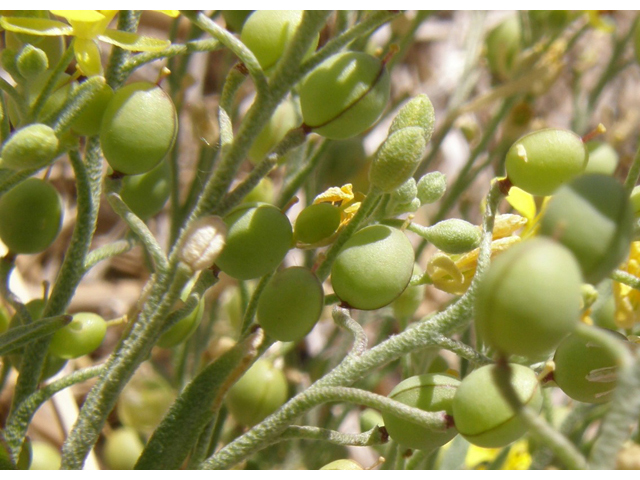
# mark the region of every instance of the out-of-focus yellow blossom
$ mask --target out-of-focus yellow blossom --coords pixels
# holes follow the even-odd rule
[[[528,446],[527,440],[519,440],[509,447],[509,452],[504,462],[499,470],[527,470],[530,466],[532,461]],[[479,447],[474,445],[470,445],[465,458],[465,466],[469,469],[483,470],[487,468],[490,463],[495,460],[500,453],[502,449],[497,448],[493,449]]]
[[[510,214],[498,215],[494,223],[493,238],[491,249],[492,257],[524,239],[535,235],[539,228],[539,222],[548,201],[549,197],[544,198],[540,211],[538,213],[533,196],[517,187],[512,186],[506,199],[509,203],[519,214]],[[427,263],[426,270],[435,287],[448,293],[460,295],[466,292],[475,274],[479,248],[465,254],[459,255],[446,254],[440,251],[436,252]],[[518,230],[522,230],[517,235]]]
[[[589,24],[596,29],[601,31],[605,33],[613,33],[615,30],[615,23],[611,19],[607,18],[603,18],[600,11],[596,10],[587,10],[586,12],[588,15],[589,20]]]
[[[614,320],[618,327],[627,329],[632,328],[634,324],[640,322],[640,291],[621,283],[613,281],[613,293],[616,307]],[[636,241],[631,243],[630,253],[627,262],[618,268],[640,278],[640,241]]]
[[[101,75],[103,71],[98,40],[131,51],[139,51],[150,52],[161,51],[170,45],[170,41],[157,39],[107,28],[109,24],[118,12],[117,10],[51,10],[53,14],[67,20],[68,24],[53,19],[17,17],[0,17],[0,27],[12,32],[40,36],[73,36],[75,40],[73,46],[78,69],[86,76]],[[178,11],[163,11],[166,15],[177,16]]]

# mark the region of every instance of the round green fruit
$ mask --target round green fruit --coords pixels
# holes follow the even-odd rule
[[[321,283],[313,272],[305,267],[290,267],[275,274],[265,287],[259,299],[257,309],[257,317],[258,321],[268,335],[280,341],[298,341],[309,333],[319,319],[324,305],[324,294]]]
[[[276,368],[267,360],[259,359],[230,389],[225,399],[227,407],[238,423],[247,426],[252,426],[260,422],[283,405],[288,398],[288,388],[287,381],[282,371]]]
[[[31,462],[29,468],[31,470],[60,470],[61,458],[60,451],[47,442],[39,441],[32,441],[31,446],[32,452],[31,457]]]
[[[557,348],[554,358],[555,367],[553,379],[566,395],[575,400],[587,403],[604,403],[610,401],[617,382],[617,359],[610,351],[595,343],[582,337],[575,332],[565,338]],[[626,337],[614,331],[604,330],[624,342],[628,344]]]
[[[452,376],[440,374],[426,374],[406,379],[396,386],[389,394],[389,398],[410,406],[430,412],[445,411],[449,415],[453,414],[452,405],[453,399],[460,382]],[[387,412],[383,412],[384,424],[391,438],[403,446],[408,448],[425,450],[429,451],[441,446],[453,439],[458,432],[453,427],[443,432],[436,432],[399,418]]]
[[[120,427],[112,431],[106,438],[103,450],[103,455],[106,465],[112,470],[132,470],[141,454],[144,449],[144,445],[136,431],[129,427]]]
[[[320,468],[320,470],[363,470],[362,466],[356,462],[352,460],[348,459],[342,459],[331,462]]]
[[[387,305],[397,298],[406,288],[410,280],[414,264],[414,252],[411,244],[404,233],[397,229],[382,225],[373,225],[356,232],[345,244],[336,258],[331,271],[331,280],[335,294],[352,308],[364,310],[374,310]]]
[[[524,190],[533,195],[549,195],[561,185],[584,171],[588,163],[589,156],[588,151],[581,137],[572,132],[567,130],[549,128],[530,133],[522,137],[514,143],[507,153],[506,160],[506,167],[507,175],[512,184]]]
[[[224,219],[228,229],[226,243],[216,262],[220,269],[232,277],[243,280],[258,278],[273,270],[281,263],[292,244],[292,229],[290,221],[279,209],[271,204],[242,204],[229,213]]]
[[[291,130],[299,125],[298,116],[295,106],[292,101],[284,101],[276,109],[269,121],[255,139],[254,143],[248,153],[249,160],[255,165],[265,158],[269,153],[286,135]]]
[[[297,10],[260,10],[252,13],[244,22],[240,37],[241,41],[251,50],[264,70],[269,70],[278,62],[294,36],[302,20],[303,11]],[[319,39],[318,35],[309,50],[308,56],[316,49]]]
[[[394,316],[400,319],[410,319],[418,309],[423,301],[426,289],[426,285],[410,285],[402,292],[400,296],[393,301],[392,305]],[[418,265],[416,263],[413,268],[412,276],[422,276],[423,273]]]
[[[248,16],[254,11],[250,10],[225,10],[221,12],[225,22],[228,30],[235,32],[240,32]]]
[[[149,171],[159,164],[173,146],[177,133],[177,114],[171,98],[157,85],[147,82],[137,82],[126,86],[115,92],[104,112],[100,129],[100,142],[106,160],[115,171],[130,175],[141,174]]]
[[[44,167],[55,159],[59,144],[58,138],[52,128],[43,124],[32,124],[16,131],[10,136],[3,146],[1,154],[2,160],[0,167],[8,168],[13,170],[34,169]]]
[[[582,278],[578,264],[570,251],[554,241],[542,237],[525,241],[510,248],[493,261],[484,280],[480,285],[476,301],[475,318],[477,332],[486,344],[507,355],[519,355],[534,359],[550,353],[564,337],[576,328],[580,315]]]
[[[604,142],[596,141],[591,141],[586,144],[589,154],[589,160],[584,173],[597,173],[609,175],[613,175],[619,163],[619,156],[615,149],[610,145]]]
[[[303,79],[300,86],[300,98],[302,114],[306,126],[321,135],[331,139],[346,139],[359,134],[371,127],[383,112],[390,94],[390,79],[385,64],[379,59],[362,52],[343,52],[328,58]]]
[[[192,312],[188,315],[180,320],[165,332],[161,336],[157,343],[158,346],[164,348],[171,348],[186,341],[197,329],[204,315],[205,303],[204,297],[202,298]]]
[[[92,313],[78,313],[73,316],[72,322],[54,333],[49,349],[50,353],[60,358],[67,359],[77,358],[90,353],[97,349],[101,344],[106,334],[106,330],[107,326],[105,320],[99,315]]]
[[[170,196],[171,186],[171,170],[168,161],[161,161],[161,163],[150,171],[139,175],[131,175],[124,178],[122,184],[122,188],[120,192],[122,199],[135,214],[142,219],[145,220],[154,216],[160,212]]]
[[[475,445],[485,448],[498,448],[506,446],[519,438],[527,432],[527,426],[511,408],[503,396],[494,379],[494,369],[499,367],[492,365],[487,365],[476,370],[462,380],[453,400],[453,415],[457,430],[466,440]],[[511,383],[520,401],[537,413],[541,411],[543,401],[538,382],[534,371],[522,365],[510,364],[511,374]]]
[[[332,237],[339,227],[341,219],[341,213],[339,208],[329,203],[318,203],[306,207],[301,211],[296,220],[293,233],[295,241],[304,244],[313,245],[328,239]]]
[[[37,253],[43,251],[51,245],[59,233],[62,223],[62,202],[55,188],[45,181],[35,178],[30,178],[17,185],[0,197],[0,238],[11,252],[18,254]]]
[[[97,135],[100,131],[102,120],[107,107],[111,100],[114,94],[113,89],[105,83],[79,114],[71,125],[72,130],[77,133],[84,136],[90,136]]]
[[[513,15],[500,23],[490,31],[486,39],[487,57],[490,71],[496,77],[501,80],[505,80],[509,78],[513,70],[519,53],[521,49],[521,35],[520,22],[518,17]]]
[[[612,176],[600,174],[589,174],[576,178],[556,191],[548,204],[541,222],[540,233],[558,241],[568,248],[575,256],[579,263],[586,281],[595,285],[601,281],[628,256],[630,244],[633,239],[633,208],[629,201],[622,185]]]

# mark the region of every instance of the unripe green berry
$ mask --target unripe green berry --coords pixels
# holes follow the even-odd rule
[[[369,408],[365,408],[360,414],[359,418],[360,428],[361,432],[365,432],[370,430],[376,427],[380,427],[384,426],[384,422],[382,414],[376,410]]]
[[[292,101],[284,101],[276,109],[269,121],[258,135],[248,153],[249,160],[255,165],[265,158],[270,151],[283,139],[290,130],[296,127],[300,124],[295,106]]]
[[[33,441],[31,444],[32,456],[29,468],[31,470],[60,470],[61,458],[60,451],[47,442],[39,441]]]
[[[516,244],[498,256],[492,263],[483,281],[479,286],[476,302],[475,316],[477,332],[486,344],[507,355],[513,354],[533,358],[550,353],[564,337],[576,328],[580,314],[582,278],[579,265],[569,250],[554,241],[541,237]]]
[[[260,422],[283,405],[288,398],[288,387],[286,378],[281,370],[277,369],[267,360],[258,359],[254,364],[230,389],[225,399],[227,407],[237,422],[243,425],[252,426]]]
[[[25,78],[32,78],[36,77],[46,70],[49,65],[46,53],[40,49],[31,45],[27,44],[19,53],[16,59],[16,66],[20,74]]]
[[[550,195],[561,185],[584,171],[588,162],[588,150],[580,137],[571,131],[551,128],[531,132],[517,140],[506,154],[506,167],[507,175],[512,184],[524,190],[533,195]]]
[[[584,173],[597,173],[609,175],[613,175],[619,163],[619,155],[612,146],[607,143],[598,141],[591,141],[586,144],[589,154],[589,160]]]
[[[577,333],[573,333],[565,338],[558,347],[554,356],[555,369],[553,374],[554,382],[572,399],[587,403],[604,403],[610,401],[617,382],[618,361],[615,355],[607,349],[592,341],[584,338]],[[606,330],[604,331],[628,344],[626,337],[614,331]]]
[[[527,425],[512,409],[494,380],[496,365],[487,365],[476,370],[462,380],[453,400],[453,415],[457,430],[466,440],[475,445],[486,448],[497,448],[505,446],[519,438],[527,432]],[[534,371],[519,364],[510,364],[511,376],[511,383],[520,401],[537,413],[541,410],[543,401],[538,381]]]
[[[437,172],[431,172],[426,174],[419,179],[417,186],[418,191],[417,195],[423,205],[433,203],[439,200],[443,196],[446,191],[446,177],[443,173],[435,171]]]
[[[385,193],[389,193],[395,190],[411,177],[422,159],[426,150],[426,142],[423,129],[417,127],[407,127],[390,135],[381,146],[373,160],[369,176],[370,183]]]
[[[520,39],[521,35],[520,22],[517,16],[514,15],[503,21],[491,30],[486,38],[487,58],[491,73],[499,79],[504,80],[510,77],[516,63],[517,57],[521,49],[521,43]]]
[[[240,32],[245,22],[248,17],[254,11],[250,10],[225,10],[221,13],[224,19],[228,30],[235,32]]]
[[[628,256],[630,244],[633,238],[633,217],[632,208],[622,185],[610,175],[591,174],[578,177],[557,190],[548,204],[541,222],[540,233],[551,237],[563,244],[574,254],[579,263],[586,281],[595,285],[602,280]]]
[[[192,312],[180,320],[165,332],[163,334],[158,341],[157,346],[164,348],[171,348],[184,342],[194,334],[198,327],[204,315],[205,303],[204,298],[202,298]]]
[[[273,205],[263,204],[244,204],[231,211],[224,219],[225,223],[228,227],[226,243],[216,262],[222,271],[235,278],[245,280],[259,277],[273,270],[281,263],[292,244],[292,227],[287,217]]]
[[[107,325],[104,319],[99,315],[92,313],[78,313],[73,316],[72,322],[54,333],[50,345],[49,350],[52,354],[64,359],[68,359],[77,358],[90,353],[97,349],[100,345],[105,337]]]
[[[122,199],[135,214],[142,219],[145,220],[154,216],[161,211],[170,196],[171,186],[171,169],[168,161],[162,161],[160,164],[148,172],[138,175],[131,175],[127,176],[123,179],[122,186],[120,193]]]
[[[320,468],[320,470],[363,470],[362,466],[356,462],[352,460],[348,459],[342,459],[331,462]]]
[[[449,415],[453,415],[452,402],[460,381],[450,375],[434,374],[425,374],[406,379],[399,384],[390,392],[389,397],[404,404],[430,412],[445,411]],[[405,447],[430,451],[447,443],[459,432],[454,428],[450,428],[443,432],[436,432],[399,418],[388,412],[383,411],[384,424],[391,438]]]
[[[156,85],[148,82],[137,82],[126,86],[116,91],[107,106],[103,116],[100,131],[100,143],[106,160],[115,171],[132,175],[148,172],[161,162],[173,145],[177,134],[177,114],[171,98]]]
[[[402,293],[399,297],[395,299],[391,305],[393,309],[394,317],[401,319],[410,319],[418,309],[424,298],[426,287],[426,285],[409,285]],[[412,276],[422,276],[423,273],[417,264],[415,264],[413,269]]]
[[[136,431],[129,427],[120,427],[110,432],[106,437],[103,451],[103,455],[106,465],[112,470],[133,470],[136,463],[141,454],[144,449],[144,445]]]
[[[300,85],[300,98],[302,114],[305,124],[316,133],[331,139],[346,139],[361,133],[373,125],[383,112],[390,94],[390,79],[386,67],[380,59],[361,52],[343,52],[328,58],[303,79]]]
[[[240,37],[242,42],[252,51],[263,69],[268,70],[275,66],[294,36],[302,20],[303,10],[259,10],[254,12],[245,20]],[[307,55],[311,55],[316,48],[319,40],[319,35],[311,46]]]
[[[478,247],[481,240],[481,230],[476,226],[464,220],[455,218],[441,221],[428,228],[426,232],[426,238],[436,247],[446,253],[457,254],[468,252]]]
[[[332,285],[337,296],[351,307],[364,310],[374,310],[389,304],[403,292],[409,283],[414,264],[414,254],[412,246],[404,233],[397,229],[382,225],[373,225],[356,232],[345,244],[335,260],[331,272]]]
[[[259,299],[257,309],[257,320],[268,335],[280,341],[298,341],[308,334],[319,319],[324,305],[324,294],[322,286],[315,274],[305,267],[290,267],[275,274],[266,285]]]
[[[44,167],[55,159],[59,145],[58,139],[53,129],[46,125],[37,123],[26,126],[14,132],[5,143],[1,153],[2,160],[0,167],[16,170],[33,169]]]
[[[30,178],[17,185],[0,197],[0,237],[9,250],[15,253],[37,253],[43,251],[51,245],[59,233],[62,223],[62,202],[55,188],[45,181],[35,178]]]
[[[304,208],[297,217],[294,227],[294,238],[296,242],[300,242],[304,244],[313,245],[329,238],[336,232],[340,224],[341,218],[341,214],[339,208],[329,203],[318,203]]]
[[[103,116],[114,94],[113,90],[106,82],[95,95],[91,99],[85,107],[77,116],[71,125],[72,130],[77,133],[84,136],[90,136],[97,135],[100,131]]]
[[[265,177],[246,195],[242,201],[244,203],[259,202],[264,203],[268,203],[273,204],[275,197],[274,186],[273,182],[269,177]]]

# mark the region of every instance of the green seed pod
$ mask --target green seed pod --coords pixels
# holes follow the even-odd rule
[[[281,370],[277,369],[267,360],[258,359],[254,364],[230,389],[225,399],[227,407],[237,422],[246,426],[252,426],[260,422],[283,405],[288,398],[288,387],[286,378]]]
[[[148,172],[160,163],[173,146],[177,133],[177,116],[174,104],[169,96],[156,85],[149,82],[137,82],[126,86],[116,91],[104,112],[100,129],[100,143],[106,160],[115,171],[132,175]]]
[[[591,141],[586,144],[589,154],[589,160],[584,173],[597,173],[609,175],[613,175],[619,163],[619,155],[612,146],[604,142],[596,141]]]
[[[320,468],[320,470],[363,470],[362,466],[356,462],[352,460],[348,459],[342,459],[331,462]]]
[[[391,195],[391,199],[398,204],[404,204],[412,202],[416,198],[418,191],[416,182],[414,178],[410,178],[406,181],[394,191],[393,191]]]
[[[49,66],[47,54],[42,50],[31,45],[27,44],[20,52],[16,58],[16,65],[17,69],[22,76],[27,79],[36,77],[45,71]]]
[[[224,219],[228,229],[225,247],[217,259],[217,265],[222,271],[235,278],[243,280],[257,278],[273,270],[281,263],[292,244],[292,227],[287,217],[273,205],[263,204],[244,204],[231,211]]]
[[[257,320],[269,336],[284,342],[300,340],[310,332],[320,318],[324,304],[324,294],[322,286],[315,274],[305,267],[290,267],[275,274],[265,287],[259,299],[257,309]]]
[[[397,229],[382,225],[373,225],[356,232],[345,244],[335,260],[331,272],[331,279],[335,294],[350,307],[365,310],[374,310],[389,304],[405,290],[410,280],[414,263],[414,254],[412,246],[404,233]]]
[[[103,449],[103,458],[109,469],[114,470],[133,470],[136,463],[141,454],[144,449],[144,445],[138,434],[134,429],[127,427],[120,427],[112,431],[107,435]]]
[[[552,351],[566,335],[572,332],[578,323],[580,314],[582,278],[579,265],[569,250],[554,241],[541,237],[516,244],[500,255],[493,261],[485,278],[480,285],[476,299],[475,318],[477,331],[486,344],[505,354],[521,355],[530,358],[537,358]]]
[[[162,161],[160,164],[148,172],[138,175],[131,175],[124,178],[122,184],[122,188],[120,194],[122,199],[137,216],[144,220],[152,217],[160,212],[170,196],[171,184],[171,169],[168,161]]]
[[[439,249],[446,253],[457,254],[468,252],[478,247],[482,238],[481,230],[476,226],[464,220],[454,218],[441,221],[428,228],[425,233],[428,240]]]
[[[98,348],[104,339],[107,326],[105,320],[99,315],[92,313],[78,313],[73,316],[72,322],[54,333],[49,348],[50,353],[60,358],[67,359],[77,358],[89,354]]]
[[[41,441],[34,441],[31,443],[32,455],[31,462],[28,470],[59,470],[61,465],[61,455],[57,448],[54,447],[47,442]]]
[[[97,135],[100,131],[102,120],[107,107],[114,95],[113,89],[105,83],[73,121],[71,125],[72,130],[77,133],[84,136],[90,136]]]
[[[425,374],[406,379],[399,384],[390,392],[389,397],[404,404],[430,412],[445,411],[449,415],[453,414],[452,404],[456,390],[460,384],[459,380],[449,375],[433,374]],[[383,411],[384,424],[391,438],[405,447],[430,451],[443,445],[453,439],[458,432],[455,428],[450,428],[443,432],[436,432],[399,418],[388,412]]]
[[[622,185],[610,175],[591,174],[578,177],[558,189],[548,204],[541,222],[540,233],[551,237],[563,244],[574,254],[580,265],[585,281],[596,285],[602,280],[628,256],[630,244],[633,238],[633,217],[632,208]]]
[[[316,133],[331,139],[346,139],[361,133],[373,125],[381,115],[387,103],[390,92],[390,79],[387,69],[380,59],[361,52],[342,52],[328,58],[303,79],[300,85],[300,98],[302,114],[305,124]]]
[[[506,169],[509,180],[516,186],[533,195],[549,195],[561,185],[584,171],[588,163],[588,150],[580,137],[571,131],[549,128],[530,133],[522,137],[514,143],[507,153],[506,158]]]
[[[494,373],[495,365],[487,365],[476,370],[462,380],[453,400],[453,415],[458,432],[472,444],[485,448],[499,448],[505,446],[519,438],[527,432],[527,426],[511,408],[494,381]],[[541,411],[543,401],[538,381],[533,370],[519,364],[510,364],[511,372],[511,382],[516,393],[521,402],[537,413]]]
[[[610,401],[617,382],[617,359],[609,350],[574,333],[565,338],[557,348],[554,358],[555,367],[553,379],[566,395],[575,400],[587,403],[604,403]],[[628,344],[626,337],[614,331],[604,330],[613,336]]]
[[[339,208],[329,203],[320,203],[305,207],[300,213],[297,218],[294,227],[294,240],[303,244],[314,245],[333,236],[339,226],[341,219],[341,214]]]
[[[62,223],[62,202],[55,188],[45,181],[35,178],[30,178],[17,185],[0,197],[0,238],[13,253],[37,253],[43,251],[51,245],[59,233]]]
[[[249,160],[255,165],[265,158],[270,151],[283,139],[290,130],[296,127],[300,124],[295,106],[292,101],[284,101],[277,108],[269,121],[258,135],[248,153]]]
[[[393,309],[394,317],[401,319],[411,319],[423,301],[426,289],[426,285],[409,285],[402,293],[399,297],[395,299],[391,305]],[[412,276],[422,276],[423,272],[416,263],[413,268]]]
[[[446,176],[440,172],[431,172],[426,174],[419,179],[417,186],[418,191],[417,195],[420,200],[422,205],[434,203],[442,197],[446,191]]]
[[[426,150],[426,142],[423,129],[417,127],[407,127],[390,135],[381,146],[373,160],[369,176],[370,182],[385,193],[389,193],[395,190],[411,177],[422,159]]]
[[[433,360],[429,366],[427,373],[446,373],[450,368],[448,363],[442,355],[437,355]]]
[[[46,125],[37,123],[24,127],[14,132],[5,143],[1,151],[2,160],[0,167],[16,170],[33,169],[44,167],[55,159],[59,145],[58,139],[53,129]]]
[[[510,77],[517,60],[518,55],[521,49],[521,43],[520,39],[521,35],[520,22],[517,16],[511,16],[499,24],[490,31],[486,39],[487,57],[490,71],[494,76],[500,80],[506,80]]]
[[[394,119],[389,129],[389,135],[408,127],[419,127],[423,130],[425,137],[425,141],[429,142],[435,128],[435,110],[430,100],[426,94],[421,94],[409,101],[398,113]]]
[[[240,36],[241,41],[253,52],[261,66],[266,71],[275,66],[294,36],[302,20],[303,10],[259,10],[254,12],[246,18]],[[309,49],[307,56],[311,55],[318,45],[319,35]]]
[[[161,336],[156,345],[162,348],[171,348],[184,342],[194,334],[203,318],[205,306],[205,300],[202,298],[192,312],[188,315],[180,320],[165,332]]]
[[[253,203],[257,202],[273,204],[275,197],[274,186],[273,182],[269,177],[265,177],[246,195],[242,201],[244,203]]]
[[[240,32],[245,22],[248,17],[254,11],[250,10],[226,10],[221,13],[224,19],[228,30],[235,32]]]

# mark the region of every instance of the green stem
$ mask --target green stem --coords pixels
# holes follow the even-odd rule
[[[633,189],[638,181],[638,179],[640,176],[640,146],[639,146],[625,180],[624,184],[624,188],[627,196],[630,196]]]
[[[332,315],[336,324],[351,333],[354,339],[354,343],[349,355],[358,356],[362,355],[365,351],[367,347],[367,337],[361,325],[351,318],[350,314],[348,309],[338,306],[333,306]]]
[[[364,446],[381,445],[388,442],[388,434],[382,431],[379,427],[375,427],[369,431],[358,434],[341,433],[334,430],[309,426],[288,426],[282,433],[273,443],[295,439],[308,440],[316,440],[323,441],[338,445],[347,446]]]
[[[25,106],[24,101],[17,89],[4,79],[5,78],[0,77],[0,90],[4,91],[9,97],[13,100],[17,107],[21,117],[25,114]],[[3,96],[3,112],[4,116],[3,120],[3,124],[9,124],[9,118],[8,113],[5,107],[4,100]],[[3,133],[3,140],[5,137]]]
[[[478,365],[485,365],[493,363],[493,360],[478,352],[471,347],[459,341],[451,339],[442,335],[434,335],[434,344],[442,348],[454,353],[460,357]]]
[[[216,39],[205,39],[203,40],[191,41],[184,44],[173,44],[161,51],[157,52],[145,52],[136,54],[129,57],[121,67],[121,71],[123,75],[128,76],[134,71],[142,66],[157,60],[164,59],[168,59],[180,55],[184,55],[197,52],[212,52],[222,47],[222,44]]]
[[[252,323],[256,313],[259,299],[264,289],[275,272],[274,271],[267,274],[261,278],[252,295],[248,305],[247,306],[243,317],[242,326],[240,331],[243,336],[249,329]]]
[[[302,167],[297,170],[293,176],[286,181],[281,190],[279,198],[276,204],[279,208],[283,208],[292,198],[309,176],[316,168],[322,159],[329,145],[329,142],[322,140],[311,156]]]
[[[137,243],[131,238],[121,240],[96,248],[87,255],[84,266],[85,273],[102,261],[106,260],[130,251]]]
[[[115,90],[121,87],[127,78],[130,72],[125,70],[124,67],[131,54],[130,52],[119,47],[113,45],[111,56],[107,67],[105,76],[108,84]],[[135,33],[137,29],[140,18],[141,11],[133,11],[121,10],[119,13],[117,29],[124,32]]]

